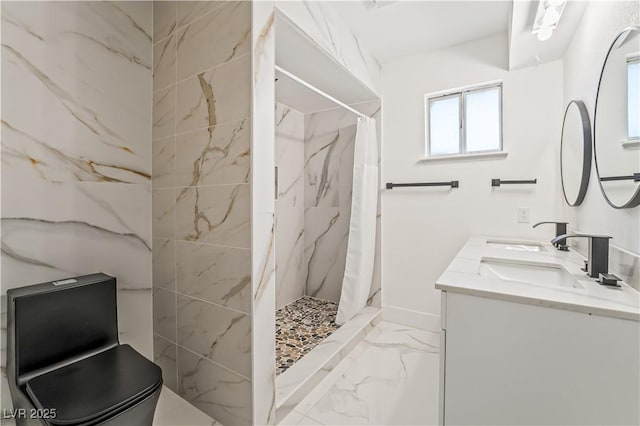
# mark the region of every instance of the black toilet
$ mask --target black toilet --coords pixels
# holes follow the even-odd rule
[[[7,373],[11,395],[14,406],[13,414],[18,425],[151,425],[162,386],[162,372],[158,366],[141,355],[128,345],[119,343],[117,321],[116,278],[101,273],[7,290]]]

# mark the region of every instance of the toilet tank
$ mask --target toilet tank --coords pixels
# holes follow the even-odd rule
[[[8,328],[7,355],[7,364],[9,380],[20,386],[33,377],[117,345],[118,339],[116,290],[116,279],[103,273],[82,276],[7,290],[7,324]]]

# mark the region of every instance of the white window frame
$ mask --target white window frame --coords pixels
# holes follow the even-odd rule
[[[424,94],[425,120],[425,159],[433,159],[457,157],[471,157],[504,153],[503,132],[503,81],[493,81],[474,85],[451,89],[443,91]],[[466,116],[465,99],[468,93],[478,92],[494,88],[499,88],[499,148],[488,150],[467,152],[465,125]],[[459,148],[458,153],[442,154],[431,154],[430,128],[430,121],[431,101],[454,96],[459,97]]]

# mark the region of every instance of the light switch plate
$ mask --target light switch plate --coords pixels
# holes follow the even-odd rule
[[[519,223],[529,223],[530,221],[530,211],[529,207],[519,207],[517,211],[518,224]]]

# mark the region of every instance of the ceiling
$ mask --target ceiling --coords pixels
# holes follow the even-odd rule
[[[539,2],[535,0],[518,0],[513,3],[513,9],[511,19],[511,28],[509,52],[509,69],[515,69],[561,59],[577,28],[580,23],[588,2],[584,1],[571,1],[567,2],[557,28],[553,32],[552,36],[549,40],[541,41],[531,32]]]
[[[334,3],[335,8],[364,45],[381,64],[404,57],[467,42],[494,34],[507,32],[511,15],[512,1],[385,1],[369,1],[347,1]]]
[[[539,41],[531,31],[539,0],[460,1],[456,0],[399,0],[395,1],[373,0],[334,1],[333,5],[362,43],[382,64],[401,58],[467,42],[499,33],[509,33],[509,60],[509,69],[515,69],[561,59],[580,22],[588,1],[568,0],[558,27],[548,41]]]
[[[531,31],[539,0],[467,1],[450,0],[446,1],[420,0],[352,0],[332,3],[334,8],[358,37],[361,44],[383,64],[405,57],[459,44],[501,33],[509,33],[509,43],[503,47],[508,51],[510,70],[561,59],[583,15],[588,2],[580,1],[568,1],[558,27],[548,41],[539,41]],[[276,63],[324,91],[348,104],[355,104],[376,98],[374,94],[359,81],[325,54],[295,25],[279,14],[279,29],[276,33]],[[336,107],[332,102],[318,95],[278,72],[277,95],[279,101],[299,111],[306,113]],[[315,61],[300,61],[299,57],[314,57]]]

